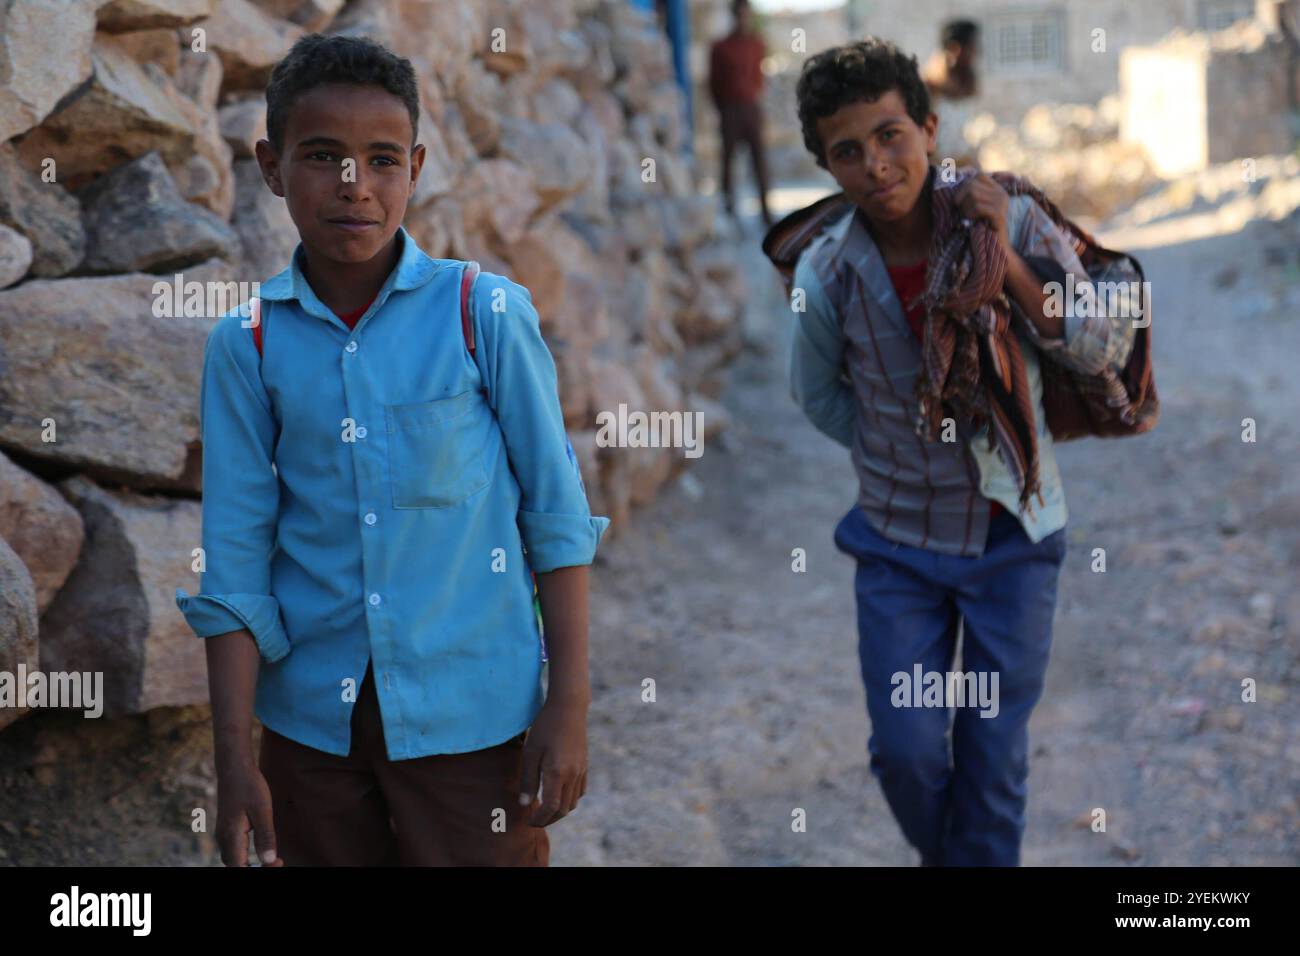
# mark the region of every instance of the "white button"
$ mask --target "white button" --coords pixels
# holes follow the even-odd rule
[[[377,517],[375,513],[372,512],[365,514],[364,519],[365,523],[369,525],[373,525],[377,522]]]
[[[355,433],[356,437],[363,439],[365,438],[368,432],[366,427],[364,425],[360,425],[355,429]]]
[[[381,600],[380,596],[376,593],[372,593],[369,597],[369,602],[372,606],[376,606],[380,604]]]
[[[353,353],[357,350],[358,346],[356,341],[349,341],[344,349],[349,353]]]

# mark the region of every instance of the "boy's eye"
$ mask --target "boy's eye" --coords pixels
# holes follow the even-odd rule
[[[317,150],[307,155],[307,160],[321,160],[329,162],[333,162],[338,160],[337,155],[329,151],[323,150]],[[394,166],[399,165],[396,160],[389,156],[380,156],[375,159],[382,161],[384,165]]]
[[[314,152],[307,153],[307,159],[311,160],[320,159],[324,159],[328,164],[339,158],[327,150],[318,150]],[[399,163],[390,156],[376,156],[376,160],[382,160],[385,165],[395,166]]]
[[[899,132],[895,129],[889,129],[884,131],[881,135],[882,140],[888,140],[894,137]]]

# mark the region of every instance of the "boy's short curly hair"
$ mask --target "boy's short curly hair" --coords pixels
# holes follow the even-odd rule
[[[892,89],[900,93],[910,118],[919,125],[923,124],[931,110],[930,95],[921,77],[916,57],[906,55],[892,42],[876,37],[868,37],[861,41],[828,49],[813,56],[805,62],[795,90],[805,146],[815,156],[819,166],[826,168],[825,152],[816,128],[817,120],[830,116],[846,104],[863,101],[872,102]]]
[[[275,65],[266,89],[268,138],[277,153],[281,152],[290,108],[300,95],[319,85],[337,83],[380,86],[403,101],[410,115],[413,145],[418,133],[419,95],[415,71],[410,61],[393,53],[382,45],[368,38],[313,33],[300,38],[282,60]]]

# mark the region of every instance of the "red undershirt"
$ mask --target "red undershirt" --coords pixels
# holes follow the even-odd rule
[[[924,306],[918,301],[912,309],[907,309],[905,303],[919,297],[924,290],[925,276],[927,260],[923,260],[916,264],[898,267],[886,267],[899,299],[904,305],[906,318],[917,340],[923,342]],[[996,501],[990,499],[990,518],[995,517],[1005,509]]]
[[[351,329],[355,327],[356,323],[374,301],[374,296],[372,299],[359,309],[346,313],[336,313],[341,320]]]

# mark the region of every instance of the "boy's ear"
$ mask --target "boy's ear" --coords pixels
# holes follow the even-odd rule
[[[419,175],[423,165],[426,155],[426,149],[424,145],[418,143],[411,149],[410,176],[410,186],[409,184],[410,196],[414,193]]]
[[[276,197],[284,198],[285,195],[281,178],[280,159],[269,140],[261,139],[255,145],[255,155],[264,180]]]
[[[939,119],[936,113],[932,111],[928,114],[922,127],[926,137],[926,150],[927,154],[932,154],[937,147],[937,132]]]

